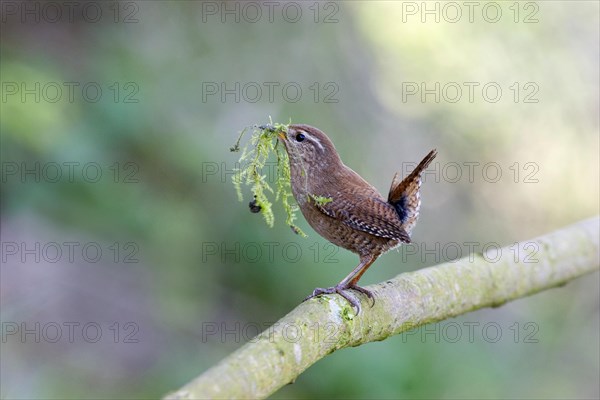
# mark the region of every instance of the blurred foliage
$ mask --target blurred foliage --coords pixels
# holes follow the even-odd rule
[[[334,284],[359,262],[353,254],[329,247],[300,217],[299,225],[310,237],[302,240],[282,224],[270,230],[237,199],[231,180],[238,154],[228,152],[242,127],[274,120],[313,124],[331,136],[343,160],[385,194],[395,171],[417,162],[433,147],[440,153],[423,187],[421,219],[412,238],[422,251],[440,244],[473,242],[506,244],[532,237],[599,212],[598,62],[599,9],[598,2],[518,2],[522,14],[515,24],[509,2],[500,2],[504,15],[496,24],[482,19],[479,7],[470,23],[466,14],[456,23],[408,14],[405,7],[422,2],[302,2],[302,18],[293,23],[282,17],[283,2],[269,22],[266,5],[258,22],[210,13],[207,6],[236,9],[242,2],[95,2],[106,14],[98,23],[90,23],[77,7],[73,21],[32,21],[2,10],[0,76],[2,83],[0,155],[2,159],[1,216],[3,243],[99,242],[105,251],[117,241],[122,252],[116,263],[107,257],[100,262],[22,262],[14,256],[1,264],[1,322],[97,322],[105,334],[97,344],[81,340],[38,343],[13,336],[2,342],[1,398],[156,398],[191,379],[286,313],[317,286]],[[456,318],[464,336],[455,343],[418,333],[332,354],[273,397],[278,398],[598,398],[598,279],[598,275],[498,308]],[[402,250],[382,257],[363,279],[365,284],[442,261],[439,251],[411,256]],[[405,95],[408,83],[429,88],[455,81],[464,91],[459,102]],[[53,87],[37,102],[34,95],[8,95],[12,82],[30,89],[56,82],[64,91],[58,102],[48,101]],[[56,181],[20,175],[21,169],[57,163],[63,167],[63,178]],[[502,326],[503,338],[493,344],[478,332],[468,341],[466,322],[483,326],[490,321]],[[237,83],[260,85],[263,94],[257,102],[221,92]],[[136,323],[138,343],[113,342],[110,325]],[[511,327],[518,322],[521,335],[528,321],[538,327],[535,344],[514,339]],[[480,88],[491,81],[503,88],[502,98],[496,103],[483,100]],[[482,177],[482,168],[490,162],[499,164],[503,178],[494,183]],[[281,93],[286,82],[300,85],[303,95],[293,103]],[[86,83],[96,83],[103,91],[98,101],[88,101],[81,92]],[[537,4],[536,23],[522,24],[526,4]],[[123,263],[126,242],[137,244],[136,263]],[[537,84],[536,103],[523,103],[527,82]],[[95,183],[82,170],[94,162],[104,175]],[[479,82],[473,103],[467,100],[465,82]],[[441,335],[450,320],[426,328]],[[73,101],[68,101],[66,82],[76,82]],[[461,167],[462,178],[452,180],[454,162]],[[478,163],[470,182],[465,163]],[[271,102],[265,82],[277,82]],[[67,179],[65,163],[75,166],[73,180]],[[521,92],[517,103],[510,88],[516,81]],[[207,328],[215,326],[219,334],[207,335]],[[274,206],[275,215],[283,218],[284,210]],[[114,23],[114,7],[121,12]]]

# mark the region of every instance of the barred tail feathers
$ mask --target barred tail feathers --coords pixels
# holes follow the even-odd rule
[[[410,235],[411,232],[418,219],[420,206],[420,196],[419,192],[421,185],[421,174],[429,165],[437,155],[437,151],[434,149],[428,154],[408,176],[401,181],[397,172],[394,177],[390,189],[388,197],[388,201],[395,209],[406,232]]]

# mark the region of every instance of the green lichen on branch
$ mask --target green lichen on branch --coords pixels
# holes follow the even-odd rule
[[[310,194],[310,196],[317,206],[322,206],[333,201],[334,200],[330,197],[314,195],[315,194]]]
[[[233,177],[233,181],[239,201],[243,201],[242,184],[250,186],[254,199],[252,203],[252,209],[257,210],[262,214],[268,226],[273,227],[275,218],[272,208],[273,203],[269,199],[267,194],[275,194],[275,202],[280,201],[286,213],[286,222],[296,234],[306,237],[305,233],[294,224],[298,207],[289,199],[292,197],[288,156],[283,145],[279,143],[278,134],[287,132],[289,124],[272,123],[272,121],[267,125],[252,127],[252,135],[249,142],[240,150],[240,143],[248,127],[241,131],[237,141],[229,150],[235,152],[242,151],[239,161],[240,167],[235,169],[235,173]],[[275,191],[267,181],[267,176],[263,171],[272,153],[276,155],[276,178]]]

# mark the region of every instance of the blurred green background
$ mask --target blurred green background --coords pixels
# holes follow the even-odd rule
[[[599,213],[599,6],[597,2],[435,2],[275,2],[267,3],[167,1],[45,3],[3,1],[1,11],[1,228],[2,238],[1,297],[1,398],[157,398],[187,382],[294,308],[315,287],[335,284],[358,263],[356,255],[330,247],[300,217],[299,226],[310,235],[304,240],[284,226],[282,208],[276,208],[276,226],[270,230],[257,215],[237,200],[230,176],[239,155],[228,151],[242,128],[269,120],[316,125],[329,135],[346,163],[386,194],[395,170],[405,173],[433,147],[440,153],[423,186],[421,218],[413,234],[414,246],[383,256],[360,282],[368,284],[457,257],[457,246],[466,257],[470,241],[480,253],[486,244],[511,245]],[[599,398],[599,282],[597,274],[496,309],[482,310],[396,337],[329,355],[272,397],[283,398]]]

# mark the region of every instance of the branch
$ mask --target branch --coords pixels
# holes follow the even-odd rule
[[[376,304],[371,308],[366,298],[361,295],[362,312],[357,316],[347,302],[338,295],[327,295],[302,303],[278,322],[216,365],[177,391],[169,394],[166,399],[223,398],[265,398],[283,386],[294,381],[302,372],[320,359],[339,349],[384,339],[422,325],[442,320],[485,307],[496,307],[513,300],[564,284],[582,275],[596,271],[599,267],[599,237],[600,217],[595,217],[540,237],[504,248],[498,253],[488,255],[487,260],[481,255],[472,255],[457,261],[398,275],[393,279],[367,287],[375,294]]]

